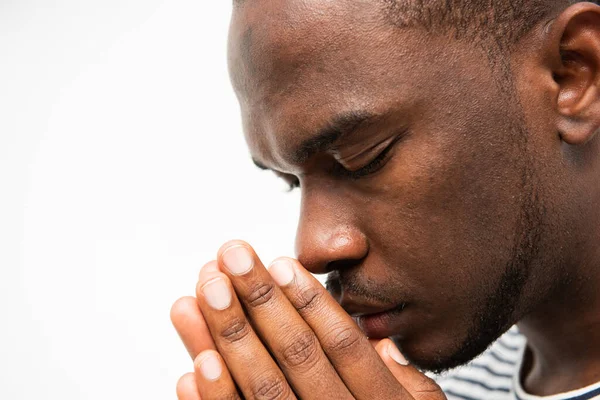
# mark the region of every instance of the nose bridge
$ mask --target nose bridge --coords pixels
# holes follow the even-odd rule
[[[365,257],[368,251],[368,242],[357,222],[357,209],[348,198],[330,193],[313,191],[305,191],[302,196],[301,209],[296,238],[296,251],[298,259],[308,270],[314,273],[325,273],[339,265],[355,262]]]

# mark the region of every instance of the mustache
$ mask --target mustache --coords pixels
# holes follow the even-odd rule
[[[395,304],[395,300],[386,294],[393,287],[387,287],[367,278],[361,277],[358,273],[351,271],[345,271],[338,270],[328,273],[325,284],[326,290],[339,302],[344,293],[349,293],[352,297],[364,299],[368,302],[372,302],[380,304]]]

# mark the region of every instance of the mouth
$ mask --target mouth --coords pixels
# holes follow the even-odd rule
[[[360,305],[356,303],[346,302],[341,301],[341,305],[351,317],[352,317],[367,336],[373,339],[380,339],[395,335],[401,334],[402,321],[406,311],[407,303],[402,303],[392,307],[381,307],[365,305]]]
[[[378,298],[373,296],[367,297],[363,295],[372,292],[359,285],[355,285],[359,290],[348,285],[342,285],[340,279],[335,270],[328,277],[326,285],[328,291],[347,313],[351,316],[368,338],[375,339],[380,339],[392,336],[399,339],[405,336],[414,329],[414,321],[409,321],[414,318],[411,303],[404,301],[400,303],[397,298],[391,301],[382,296]]]

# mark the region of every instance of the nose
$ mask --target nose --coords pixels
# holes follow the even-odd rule
[[[316,274],[320,274],[355,265],[365,258],[369,249],[368,241],[357,225],[352,221],[354,214],[348,204],[343,204],[343,199],[308,198],[303,196],[299,221],[296,236],[296,251],[297,257],[301,264],[311,272]]]

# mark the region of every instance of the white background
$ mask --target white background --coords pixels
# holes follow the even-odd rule
[[[175,399],[175,381],[192,366],[169,320],[169,307],[179,296],[192,294],[200,265],[213,258],[219,246],[228,239],[241,238],[251,242],[267,262],[279,255],[293,255],[293,241],[299,202],[298,192],[291,194],[270,174],[253,167],[243,141],[236,99],[230,87],[226,65],[226,40],[231,8],[230,0],[208,2],[196,0],[64,0],[58,1],[0,0],[0,399]]]

